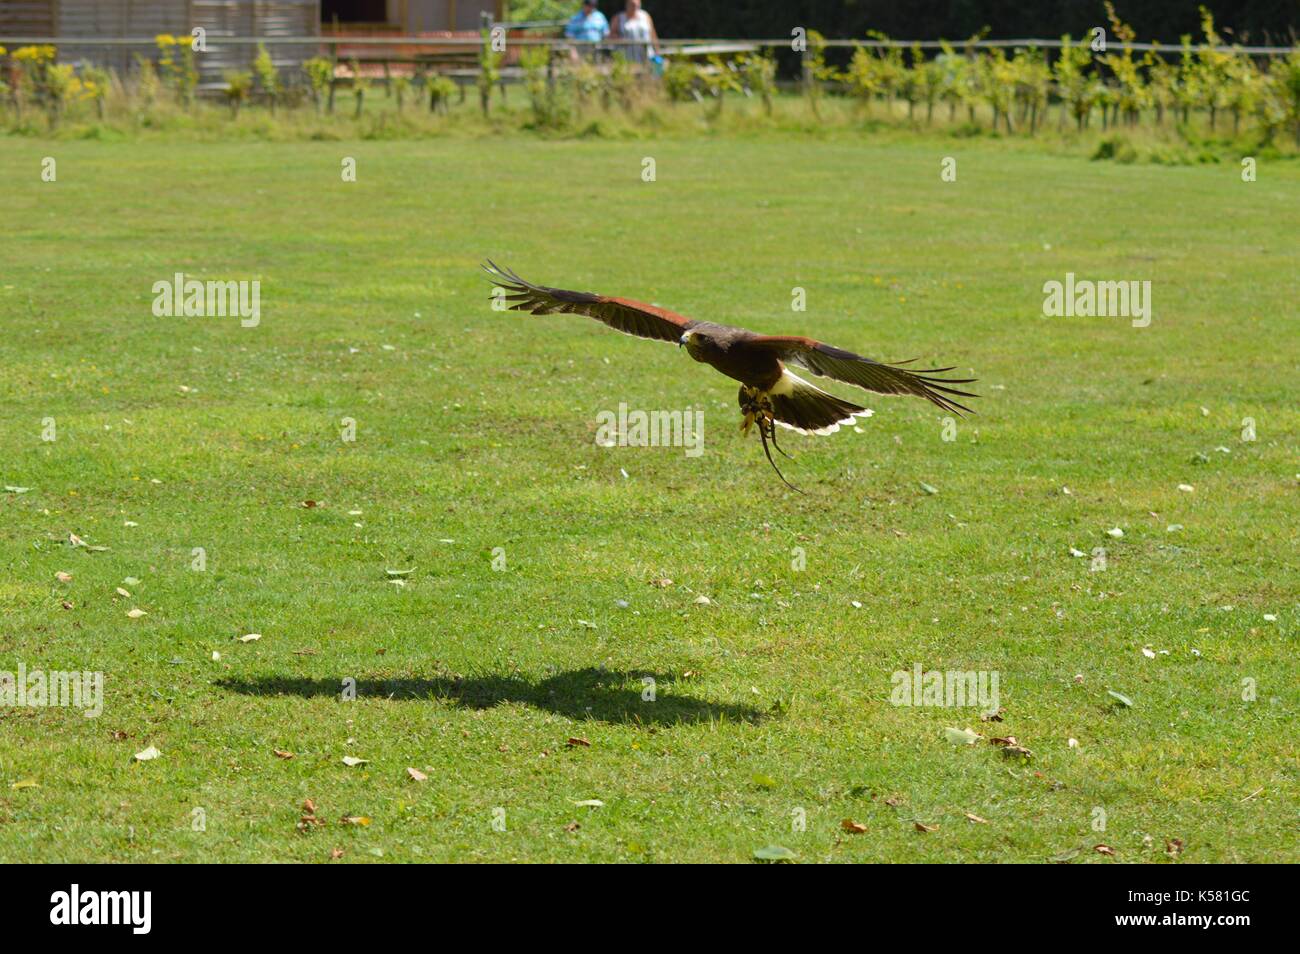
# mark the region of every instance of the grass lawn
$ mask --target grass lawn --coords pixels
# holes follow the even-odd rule
[[[103,671],[103,715],[56,707],[0,707],[0,861],[159,861],[405,861],[748,861],[761,846],[783,845],[804,861],[1168,862],[1167,840],[1182,841],[1178,862],[1296,860],[1300,419],[1296,162],[1261,163],[1258,182],[1242,183],[1236,164],[1174,168],[1093,163],[988,141],[795,140],[541,141],[523,136],[476,140],[197,144],[0,139],[5,225],[0,242],[0,483],[30,489],[0,493],[0,669]],[[869,396],[875,417],[829,438],[786,436],[788,491],[737,427],[736,386],[675,348],[618,335],[585,318],[493,312],[477,263],[488,256],[540,283],[619,294],[759,331],[808,334],[887,361],[917,357],[975,372],[978,414],[945,435],[944,415],[921,401]],[[261,280],[261,321],[153,316],[153,284],[173,276]],[[893,706],[891,673],[922,669],[997,673],[1004,721],[983,722],[975,708]],[[1042,284],[1078,278],[1151,281],[1153,319],[1044,317]],[[596,416],[629,408],[704,411],[704,450],[595,446]],[[1016,738],[1032,758],[947,740],[946,727]],[[939,180],[944,155],[958,158],[957,182]],[[41,182],[41,157],[57,159],[57,183]],[[358,182],[341,182],[342,157],[356,158]],[[791,311],[792,288],[806,289],[807,311]],[[656,159],[656,182],[641,181],[643,157]],[[298,827],[308,798],[320,823]]]

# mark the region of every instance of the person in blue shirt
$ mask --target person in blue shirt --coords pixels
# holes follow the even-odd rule
[[[581,8],[568,22],[565,28],[565,35],[568,39],[594,43],[600,42],[609,34],[610,28],[606,17],[597,9],[596,0],[584,0]]]

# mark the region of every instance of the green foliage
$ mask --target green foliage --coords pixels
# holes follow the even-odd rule
[[[434,72],[430,72],[424,76],[424,86],[429,96],[430,112],[447,113],[451,98],[457,92],[458,86],[450,78]]]
[[[946,106],[948,128],[958,135],[1006,134],[1038,135],[1053,118],[1057,132],[1091,138],[1080,150],[1095,151],[1098,138],[1121,126],[1133,132],[1145,123],[1159,134],[1211,152],[1272,146],[1300,139],[1300,46],[1267,60],[1247,55],[1237,46],[1216,50],[1226,42],[1209,11],[1202,8],[1201,40],[1183,36],[1178,58],[1134,51],[1135,31],[1106,3],[1112,43],[1095,56],[1088,43],[1063,36],[1060,51],[977,47],[984,30],[957,46],[943,40],[936,56],[918,46],[889,46],[882,32],[866,34],[881,46],[859,45],[832,65],[824,37],[810,30],[802,60],[805,104],[777,115],[776,59],[763,52],[700,61],[670,56],[662,78],[652,77],[619,54],[607,62],[551,60],[543,47],[523,47],[520,58],[527,114],[508,104],[502,82],[503,53],[492,49],[490,33],[483,32],[477,84],[483,115],[488,116],[494,86],[501,89],[502,116],[538,130],[570,135],[640,134],[683,121],[687,113],[658,107],[694,99],[708,104],[707,119],[719,121],[728,100],[753,99],[762,103],[762,117],[747,103],[726,112],[752,120],[809,124],[796,117],[806,108],[815,127],[830,128],[855,112],[845,100],[858,102],[857,121],[864,106],[886,122],[899,122],[904,103],[908,120],[915,123],[922,107],[926,126],[934,125],[936,106]],[[14,113],[21,129],[24,109],[31,104],[47,112],[52,123],[85,114],[78,104],[92,101],[101,118],[113,78],[54,70],[54,48],[24,47],[10,54],[12,85],[0,108]],[[164,85],[188,111],[196,79],[189,37],[157,37],[160,77],[150,60],[138,58],[138,77],[123,90],[140,123],[146,123]],[[296,110],[306,88],[319,113],[327,90],[333,115],[335,63],[316,56],[301,65],[306,84],[285,83],[264,45],[259,47],[252,70],[266,105]],[[464,91],[432,76],[397,74],[386,80],[400,113],[413,88],[428,93],[431,111],[449,115],[453,92],[464,102]],[[350,65],[356,119],[362,117],[368,84],[355,59]],[[378,125],[365,130],[389,137],[412,127],[405,122],[388,127],[383,108],[371,108]],[[592,107],[621,111],[630,122],[603,122],[584,113]],[[230,96],[234,109],[251,98],[240,90]],[[1213,142],[1201,141],[1201,128],[1207,127]]]
[[[482,42],[479,52],[478,64],[479,70],[476,82],[479,93],[481,110],[485,118],[489,115],[492,88],[500,81],[500,67],[503,56],[501,52],[493,49],[490,31],[484,30],[482,34]]]
[[[581,0],[509,0],[507,6],[506,19],[512,22],[550,20],[568,20],[580,9]]]
[[[664,88],[671,101],[676,102],[686,101],[697,95],[697,88],[699,81],[699,70],[697,65],[688,57],[670,59],[664,73]]]
[[[223,74],[226,84],[225,94],[233,114],[238,115],[241,107],[248,99],[252,91],[254,78],[250,71],[244,71],[230,70]]]
[[[551,63],[551,51],[545,46],[526,46],[521,50],[520,63],[525,75],[525,85],[533,115],[533,128],[561,129],[567,126],[573,111],[569,96],[565,87],[548,74]]]
[[[258,51],[253,63],[253,70],[263,91],[269,96],[273,98],[280,92],[280,80],[279,73],[265,45],[259,43]]]

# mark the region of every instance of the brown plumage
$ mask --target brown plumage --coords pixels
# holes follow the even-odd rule
[[[741,382],[739,396],[744,434],[757,421],[766,456],[784,482],[766,445],[776,446],[775,424],[806,434],[830,434],[867,410],[828,393],[788,371],[787,364],[875,393],[919,396],[954,415],[971,410],[953,398],[977,396],[950,386],[975,380],[934,377],[954,368],[915,369],[902,367],[912,362],[885,364],[807,337],[762,335],[740,328],[691,319],[662,308],[629,299],[535,285],[489,261],[482,267],[505,292],[511,309],[539,315],[566,313],[590,316],[625,334],[684,345],[692,357]]]

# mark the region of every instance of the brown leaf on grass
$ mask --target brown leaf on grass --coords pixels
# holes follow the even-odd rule
[[[857,834],[867,832],[868,829],[866,825],[859,823],[849,818],[844,818],[841,823],[841,828],[847,832]]]
[[[408,767],[406,771],[409,777],[416,782],[423,782],[427,780],[427,775],[424,773],[412,767]]]
[[[115,730],[111,733],[111,738],[115,741],[123,741],[130,737],[128,733],[121,729]]]
[[[55,574],[57,581],[65,583],[70,582],[74,577],[70,574],[63,571],[59,571]]]
[[[672,585],[673,580],[666,578],[660,578],[649,581],[649,585],[659,588],[666,588]]]
[[[571,833],[577,832],[581,827],[580,823],[574,821],[565,825],[563,830],[566,832]]]
[[[887,805],[897,808],[898,807],[906,802],[906,797],[896,793],[891,795],[884,800]]]
[[[285,760],[293,759],[296,754],[285,750],[273,749],[274,755],[278,758]]]
[[[1099,844],[1094,846],[1093,850],[1097,853],[1111,857],[1115,856],[1115,852],[1114,849],[1107,845],[1103,844]]]
[[[72,602],[66,600],[61,602],[61,605],[64,610],[71,610],[74,608]]]
[[[590,747],[591,745],[590,741],[581,737],[570,737],[567,741],[567,746],[572,747]]]
[[[1033,754],[1031,750],[1026,747],[1015,745],[1011,745],[1002,749],[1003,755],[1009,758],[1021,758],[1027,760],[1032,758]]]
[[[371,824],[371,819],[366,816],[345,816],[340,819],[340,823],[345,825],[368,826]]]
[[[1166,840],[1166,845],[1165,850],[1167,855],[1174,857],[1182,853],[1184,844],[1181,839],[1174,838]]]
[[[344,849],[340,848],[335,848],[331,850],[330,856],[330,860],[336,860],[341,859],[344,855]]]
[[[317,810],[314,801],[310,798],[306,798],[302,804],[301,810],[302,814],[296,826],[299,832],[305,833],[316,827],[320,827],[324,825],[324,820],[319,818],[316,813]]]
[[[319,505],[317,501],[313,500],[304,500],[301,505],[305,508],[310,509],[315,508]]]
[[[994,737],[989,739],[989,742],[994,745],[1005,746],[1014,746],[1019,745],[1015,736],[1008,736],[1006,737]]]
[[[988,824],[987,820],[979,816],[969,812],[965,812],[965,817],[973,823],[984,824]]]
[[[938,830],[938,826],[929,826],[919,822],[914,822],[914,827],[917,832],[934,832]]]

